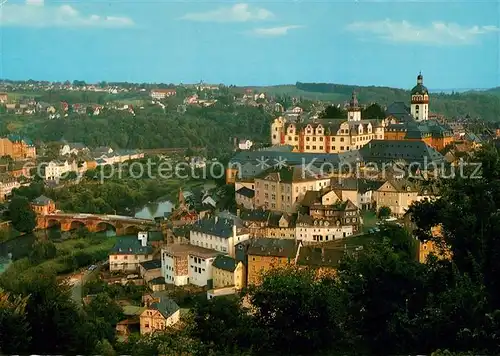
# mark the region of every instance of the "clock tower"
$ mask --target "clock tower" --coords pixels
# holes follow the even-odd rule
[[[428,120],[429,112],[429,95],[428,90],[423,84],[423,77],[421,73],[417,77],[417,84],[411,91],[411,114],[416,121],[423,121]]]

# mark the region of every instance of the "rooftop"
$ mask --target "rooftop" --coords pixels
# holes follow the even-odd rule
[[[224,270],[229,272],[233,272],[236,268],[237,264],[236,260],[232,258],[229,256],[220,255],[215,258],[215,259],[212,264],[212,268],[213,267]]]
[[[294,258],[296,254],[297,249],[297,245],[295,240],[285,239],[259,238],[251,241],[248,247],[247,251],[248,255],[263,256],[283,257]]]
[[[159,259],[155,259],[153,260],[145,261],[140,263],[140,267],[141,266],[146,270],[150,270],[157,269],[161,268],[161,260]]]
[[[123,237],[119,238],[114,246],[111,250],[110,254],[133,255],[144,255],[153,253],[153,249],[151,245],[143,246],[141,245],[141,241],[136,237]]]

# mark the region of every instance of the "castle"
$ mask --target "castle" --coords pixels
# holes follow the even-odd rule
[[[291,122],[281,116],[275,119],[271,126],[271,141],[274,146],[287,145],[291,147],[293,152],[312,153],[340,153],[359,149],[372,140],[394,140],[425,141],[430,147],[440,150],[453,141],[451,130],[435,121],[429,119],[429,93],[423,82],[423,77],[421,73],[417,77],[417,83],[411,91],[411,105],[409,109],[404,103],[393,103],[387,109],[385,119],[381,121],[373,120],[363,120],[362,111],[355,92],[353,92],[347,110],[347,120],[329,119],[315,119],[302,122],[298,120]]]

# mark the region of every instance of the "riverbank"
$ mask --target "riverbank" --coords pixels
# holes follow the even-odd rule
[[[42,260],[26,257],[13,261],[0,277],[3,283],[14,283],[22,277],[49,274],[55,274],[60,275],[69,274],[82,268],[107,259],[110,250],[116,242],[116,237],[107,237],[103,234],[97,233],[84,238],[75,238],[62,241],[40,241],[39,243],[44,245],[42,251],[52,251],[53,256]]]

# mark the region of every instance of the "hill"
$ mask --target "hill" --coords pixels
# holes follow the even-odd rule
[[[371,86],[361,86],[321,83],[304,83],[298,82],[294,85],[286,85],[262,87],[252,87],[252,89],[267,93],[273,95],[286,95],[305,98],[306,99],[328,101],[334,103],[343,103],[349,99],[354,89],[358,94],[358,98],[361,103],[369,103],[376,102],[382,105],[388,105],[393,102],[398,101],[409,103],[410,91],[396,88]],[[461,93],[456,92],[451,94],[439,93],[431,93],[431,100],[430,107],[432,112],[442,114],[448,117],[464,116],[468,114],[472,117],[479,117],[487,121],[500,121],[500,88],[494,88],[483,91],[472,91]]]

